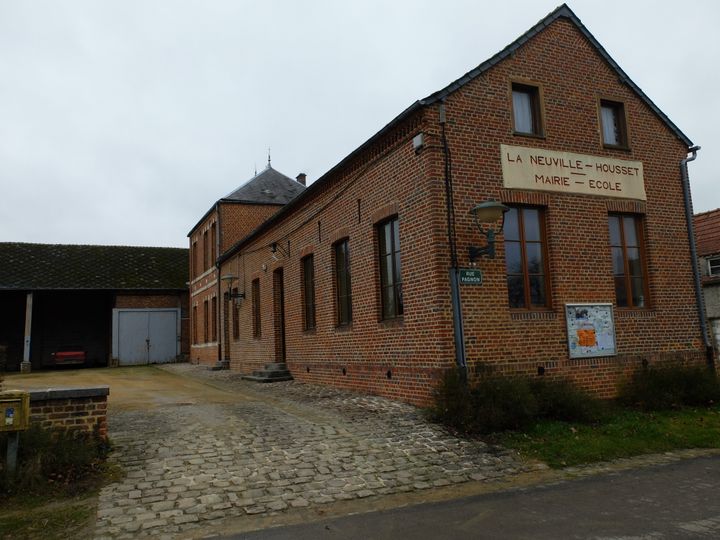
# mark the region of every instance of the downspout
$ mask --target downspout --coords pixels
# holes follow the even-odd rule
[[[689,180],[688,163],[696,159],[700,146],[693,146],[687,150],[693,155],[681,160],[681,170],[685,210],[685,214],[688,230],[689,241],[691,260],[695,287],[696,303],[698,307],[700,326],[706,351],[707,362],[709,366],[714,367],[714,351],[709,339],[706,317],[704,298],[698,265],[697,253],[693,222],[693,215]]]
[[[459,274],[455,236],[451,158],[445,130],[446,118],[445,103],[441,102],[439,109],[439,123],[441,127],[441,136],[444,159],[444,178],[446,194],[446,209],[448,236],[448,242],[451,258],[451,266],[449,271],[453,317],[453,323],[456,365],[462,381],[467,382],[467,370],[462,310],[459,283]]]

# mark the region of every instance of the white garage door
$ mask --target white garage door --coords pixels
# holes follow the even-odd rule
[[[166,363],[174,360],[179,352],[179,312],[175,309],[154,310],[148,309],[116,309],[113,318],[114,333],[113,338],[113,355],[118,361],[119,365],[132,365],[154,363]]]

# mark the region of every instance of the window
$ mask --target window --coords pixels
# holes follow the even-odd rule
[[[238,340],[240,332],[239,317],[239,311],[238,292],[238,288],[232,288],[232,296],[235,300],[231,304],[233,308],[232,310],[232,331],[234,340]]]
[[[203,304],[204,326],[204,331],[203,342],[206,343],[208,342],[209,332],[209,315],[208,302],[206,299]]]
[[[261,337],[261,323],[260,300],[260,286],[259,279],[252,280],[252,292],[253,336],[255,338]]]
[[[623,103],[605,100],[601,100],[600,105],[600,109],[602,138],[604,146],[627,148],[628,144],[624,107]]]
[[[396,217],[378,226],[379,267],[380,275],[380,291],[382,310],[382,318],[387,320],[397,318],[403,314],[402,280],[401,275],[401,257],[398,219]]]
[[[208,235],[208,231],[204,231],[203,236],[203,272],[209,268],[209,252]]]
[[[193,344],[197,344],[198,342],[198,333],[197,306],[195,305],[192,312],[193,328],[192,327]]]
[[[212,296],[212,311],[211,318],[212,322],[211,331],[212,329],[211,338],[212,343],[217,341],[217,298]]]
[[[313,255],[308,255],[302,259],[302,292],[304,323],[304,329],[309,330],[314,329],[316,325],[315,296],[314,271],[314,259]]]
[[[504,231],[507,283],[510,308],[544,308],[549,306],[549,278],[547,274],[547,258],[544,213],[541,208],[529,207],[512,207],[505,215]]]
[[[531,135],[542,136],[543,134],[540,98],[540,92],[538,87],[523,84],[513,83],[512,89],[513,128],[515,133]]]
[[[336,307],[337,311],[336,316],[338,326],[347,325],[351,323],[352,319],[351,294],[350,263],[350,259],[348,239],[344,239],[334,244],[335,272],[336,298]]]
[[[191,274],[192,272],[191,278],[195,278],[198,274],[197,259],[197,242],[193,240],[191,251]]]
[[[643,240],[641,223],[638,217],[630,215],[609,215],[609,227],[614,281],[617,305],[619,307],[641,308],[646,307],[647,292],[644,274],[643,249]]]
[[[708,275],[713,276],[720,276],[720,257],[716,257],[707,259],[708,265]]]
[[[217,242],[216,233],[216,223],[212,223],[210,231],[211,232],[210,239],[210,264],[214,266],[216,259],[216,240]]]

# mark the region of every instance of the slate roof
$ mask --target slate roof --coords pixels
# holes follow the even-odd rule
[[[713,255],[720,253],[720,209],[717,209],[703,213],[696,214],[693,219],[697,248],[697,252],[699,256]]]
[[[25,243],[0,243],[0,290],[78,289],[103,290],[187,290],[188,272],[188,250],[180,248],[44,244]]]
[[[304,190],[305,186],[281,173],[274,169],[269,164],[263,171],[252,178],[228,195],[220,200],[223,201],[235,201],[256,204],[276,204],[283,205],[287,203]]]
[[[223,262],[252,240],[270,227],[322,188],[335,172],[392,129],[417,111],[440,101],[510,56],[527,42],[557,20],[566,19],[573,23],[598,53],[617,74],[619,79],[637,94],[637,95],[684,144],[690,147],[694,144],[650,99],[627,75],[583,24],[574,12],[566,4],[562,4],[505,48],[475,68],[437,92],[414,102],[375,134],[317,180],[306,190],[282,208],[252,232],[232,246],[218,258],[218,262]]]

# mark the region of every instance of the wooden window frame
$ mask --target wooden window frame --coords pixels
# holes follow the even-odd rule
[[[203,233],[203,272],[209,268],[208,258],[209,260],[209,249],[208,236],[208,232],[206,229]]]
[[[612,247],[618,247],[622,248],[623,254],[623,267],[627,305],[620,305],[617,298],[617,293],[615,293],[616,299],[616,305],[618,309],[643,310],[650,309],[650,300],[645,239],[644,224],[643,215],[624,213],[608,213],[608,233],[609,235],[610,218],[618,218],[620,221],[620,234],[621,246],[616,246],[612,244],[612,240],[610,237],[611,259],[611,269],[612,267]],[[622,224],[623,218],[632,218],[635,226],[635,232],[637,239],[637,249],[639,250],[643,296],[645,301],[643,306],[634,305],[631,285],[632,277],[630,273],[629,260],[627,253],[628,246],[625,237],[625,232]],[[613,290],[615,290],[615,281],[616,277],[613,270]]]
[[[706,258],[707,264],[708,276],[720,276],[720,257],[716,256]]]
[[[333,270],[335,290],[336,318],[336,327],[343,327],[351,325],[353,317],[352,310],[352,291],[349,237],[344,237],[333,243]],[[338,259],[339,249],[344,245],[345,247],[345,265],[340,269]],[[345,281],[347,284],[347,290],[345,294],[340,290],[341,276],[341,270],[345,275]],[[347,321],[343,316],[343,304],[347,302]]]
[[[191,280],[198,276],[197,259],[197,241],[193,241],[191,245]]]
[[[216,258],[217,237],[216,222],[212,222],[210,230],[210,264],[211,266],[215,264]]]
[[[260,294],[260,281],[258,277],[251,282],[252,310],[253,338],[258,339],[262,337],[261,328],[261,317]]]
[[[218,306],[217,297],[213,296],[211,299],[211,323],[211,342],[218,342],[218,323],[217,325]]]
[[[552,305],[552,291],[550,273],[547,227],[547,208],[543,206],[509,204],[508,206],[518,211],[518,231],[519,241],[504,239],[505,245],[509,243],[520,243],[521,268],[523,280],[524,306],[509,306],[512,311],[548,311]],[[524,210],[538,210],[539,218],[541,253],[543,260],[543,274],[545,289],[545,303],[541,306],[533,306],[531,302],[530,283],[530,274],[527,261],[527,243],[538,243],[538,241],[525,241]],[[507,270],[507,254],[505,271],[506,279],[511,275],[520,275],[518,274],[509,274]],[[508,287],[508,304],[510,299]]]
[[[314,270],[314,257],[312,253],[305,256],[301,259],[301,288],[303,311],[303,330],[310,331],[315,329],[317,324],[316,315],[315,273]]]
[[[193,334],[193,344],[198,344],[198,324],[197,305],[193,305],[192,312],[193,322],[193,326],[192,330]]]
[[[395,246],[395,240],[396,232],[399,239],[399,221],[398,216],[393,216],[376,225],[377,243],[378,247],[377,256],[379,279],[380,305],[380,320],[395,320],[403,317],[404,313],[404,306],[402,294],[402,263],[399,269],[396,264],[396,257],[401,258],[401,249],[400,245]],[[383,271],[383,259],[390,256],[390,262],[392,279],[392,283],[388,284],[384,283],[385,277]],[[397,299],[393,306],[392,313],[388,313],[387,306],[389,289],[392,289],[394,297]],[[383,250],[384,228],[390,227],[390,241],[389,252],[387,245]]]
[[[206,298],[203,302],[204,328],[203,343],[208,343],[209,333],[209,303]]]
[[[598,100],[598,115],[601,141],[604,148],[613,149],[626,150],[630,150],[629,140],[629,136],[625,105],[624,102],[615,99],[600,97]],[[613,109],[617,118],[620,144],[606,143],[604,136],[604,129],[602,111],[603,107]]]
[[[541,85],[529,81],[521,80],[510,80],[510,104],[512,128],[513,135],[526,137],[545,138],[545,113],[544,106],[543,89]],[[533,127],[533,131],[529,132],[517,131],[516,126],[515,111],[513,95],[514,91],[523,92],[529,94],[531,98]]]

